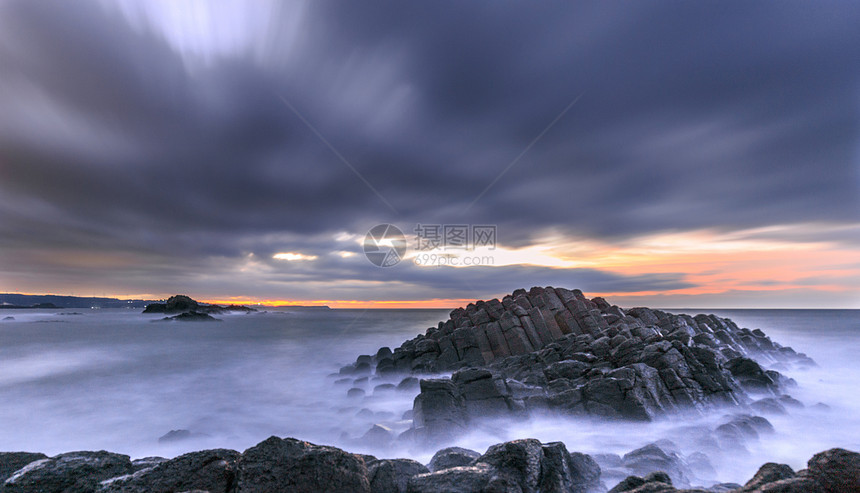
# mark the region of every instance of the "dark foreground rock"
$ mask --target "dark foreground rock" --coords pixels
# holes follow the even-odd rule
[[[414,460],[406,459],[392,459],[388,460],[380,460],[372,461],[368,466],[368,475],[371,493],[406,493],[409,479],[416,475],[430,472],[428,468]]]
[[[528,291],[518,290],[500,300],[479,301],[451,312],[450,318],[395,349],[381,348],[375,356],[361,355],[355,364],[342,368],[339,376],[386,378],[453,372],[451,378],[423,380],[413,408],[415,435],[427,438],[454,434],[469,426],[472,418],[480,420],[487,416],[526,416],[535,410],[633,420],[647,420],[681,410],[703,413],[713,408],[727,406],[775,414],[789,405],[801,404],[782,395],[795,382],[766,366],[814,365],[808,357],[771,340],[762,331],[741,328],[728,319],[710,315],[679,315],[643,307],[623,309],[600,298],[587,299],[579,290],[537,286]]]
[[[82,493],[95,492],[100,486],[100,482],[112,478],[132,473],[133,469],[129,456],[111,453],[105,451],[91,452],[82,451],[61,454],[51,458],[38,460],[25,466],[6,479],[0,488],[1,493]]]
[[[234,493],[264,492],[465,493],[580,493],[603,492],[608,489],[601,481],[601,469],[591,456],[569,451],[561,442],[543,443],[533,439],[523,439],[493,445],[482,455],[463,449],[444,449],[437,453],[430,469],[410,459],[378,459],[372,456],[353,454],[334,447],[316,445],[291,438],[272,437],[243,452],[220,449],[188,453],[170,460],[156,457],[130,461],[127,456],[105,452],[73,452],[47,458],[40,454],[0,453],[0,472],[25,464],[0,483],[0,492],[57,493],[167,493],[189,492]],[[744,486],[723,483],[704,489],[675,489],[679,485],[664,471],[652,471],[643,475],[631,475],[616,484],[610,491],[616,493],[731,491],[737,493],[855,493],[860,491],[860,454],[842,449],[832,449],[815,455],[809,460],[807,469],[795,472],[789,466],[772,463],[765,464]],[[626,458],[656,458],[655,464],[673,467],[672,456],[643,447]],[[443,459],[462,465],[441,466]],[[627,460],[618,457],[615,466]]]
[[[313,493],[325,491],[348,493],[370,493],[370,485],[366,464],[361,457],[333,447],[321,446],[290,438],[271,437],[244,452],[239,460],[239,491],[243,493],[267,493],[275,491],[288,491],[296,493]]]
[[[5,452],[0,454],[0,485],[13,474],[27,465],[35,461],[43,459],[47,459],[47,455],[40,453],[18,452]]]
[[[167,493],[198,490],[213,493],[229,493],[235,491],[237,486],[237,461],[240,455],[236,450],[215,449],[185,454],[173,459],[157,463],[156,465],[138,470],[132,474],[104,481],[98,491],[105,493]]]
[[[676,489],[668,475],[657,473],[642,477],[630,476],[611,489],[609,493],[685,492],[728,491],[736,493],[853,493],[860,492],[860,454],[837,448],[816,454],[809,460],[807,469],[795,472],[788,465],[772,463],[764,464],[758,471],[744,486],[735,488],[726,484],[705,489]]]
[[[521,439],[494,445],[468,465],[439,469],[433,472],[414,476],[408,483],[408,491],[414,493],[449,492],[542,492],[546,493],[557,492],[583,493],[601,490],[599,466],[589,456],[582,454],[571,455],[561,442],[545,444],[533,439]],[[443,457],[450,453],[451,449],[445,449],[450,452],[440,451]]]

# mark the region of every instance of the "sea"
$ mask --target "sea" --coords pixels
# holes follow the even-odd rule
[[[409,428],[409,414],[417,389],[398,391],[382,380],[344,381],[338,369],[383,346],[394,348],[448,317],[449,310],[332,309],[328,310],[285,309],[218,315],[220,322],[164,322],[162,316],[123,309],[0,310],[0,451],[28,451],[52,454],[83,450],[109,450],[139,458],[151,456],[174,457],[186,452],[210,448],[246,449],[271,436],[290,437],[384,457],[408,457],[427,463],[435,449],[389,442],[367,431],[378,424],[396,435]],[[783,371],[799,383],[789,393],[806,406],[783,415],[767,415],[776,431],[745,444],[741,452],[710,454],[714,480],[743,483],[765,462],[780,462],[800,470],[813,454],[836,446],[860,451],[860,310],[718,310],[676,309],[672,313],[712,313],[733,319],[739,326],[764,330],[773,340],[813,357],[818,367]],[[713,428],[728,417],[720,411],[704,416],[675,415],[649,423],[628,423],[546,415],[512,422],[486,421],[458,437],[455,444],[482,452],[492,444],[520,437],[564,442],[570,451],[623,454],[658,439],[672,440],[681,455],[697,452],[690,430]],[[347,390],[360,387],[365,395],[348,397]],[[162,438],[172,430],[183,430],[176,439]]]

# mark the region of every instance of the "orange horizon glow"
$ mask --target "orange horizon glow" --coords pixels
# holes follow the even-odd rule
[[[860,225],[845,226],[820,224],[806,224],[724,232],[705,230],[651,234],[614,243],[591,238],[548,235],[520,249],[505,248],[481,253],[496,256],[497,263],[485,268],[497,268],[507,265],[531,266],[571,271],[571,279],[563,287],[583,289],[588,297],[602,296],[610,300],[635,298],[647,303],[652,296],[657,303],[667,299],[682,300],[690,306],[712,307],[718,296],[735,293],[775,295],[785,291],[784,300],[772,297],[768,303],[790,308],[796,298],[803,302],[802,292],[817,293],[822,296],[838,295],[844,308],[860,308],[860,252],[850,244],[813,239],[789,241],[779,235],[810,238],[826,238],[831,231],[860,231]],[[326,306],[333,308],[415,308],[452,309],[476,301],[472,299],[439,297],[407,300],[303,299],[286,299],[245,296],[226,296],[211,292],[198,295],[202,301],[215,304],[241,304],[267,307]],[[591,269],[621,276],[653,276],[668,275],[687,285],[674,289],[627,291],[592,291],[577,283],[577,269]],[[174,293],[146,293],[102,296],[126,300],[133,299],[153,300],[164,299]],[[503,296],[508,293],[485,292],[486,299]],[[245,275],[255,274],[243,265],[239,270]],[[732,302],[724,297],[720,305]],[[310,254],[303,261],[313,262]]]

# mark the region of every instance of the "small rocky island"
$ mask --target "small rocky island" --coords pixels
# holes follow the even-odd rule
[[[235,305],[222,306],[210,304],[202,304],[186,295],[173,295],[164,303],[152,303],[147,305],[142,313],[156,313],[173,314],[160,320],[167,321],[173,320],[182,321],[219,321],[211,314],[218,314],[228,312],[243,312],[247,313],[256,311],[255,309],[243,306]]]

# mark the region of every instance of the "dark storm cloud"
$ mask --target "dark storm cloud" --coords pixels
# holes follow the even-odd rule
[[[158,284],[165,268],[187,273],[253,252],[262,258],[280,250],[325,254],[341,247],[330,238],[338,231],[362,232],[376,223],[498,223],[500,242],[523,246],[547,229],[571,234],[619,238],[669,229],[736,228],[821,221],[849,223],[858,221],[860,121],[860,8],[848,3],[658,3],[626,4],[552,2],[529,6],[497,3],[311,2],[297,24],[289,11],[273,18],[262,56],[215,56],[197,61],[152,27],[140,29],[117,12],[94,2],[9,1],[0,10],[0,234],[4,268],[51,271],[51,262],[19,263],[37,249],[49,257],[80,248],[109,255],[138,255],[158,268],[133,267],[138,284]],[[625,285],[627,291],[682,285],[677,276],[620,279],[604,273],[528,267],[429,271],[353,269],[318,262],[301,273],[303,281],[333,279],[395,280],[439,293],[469,280],[481,288],[541,284],[591,284],[596,292]],[[578,94],[583,96],[472,208],[466,208]],[[394,208],[393,212],[280,100],[283,95]],[[285,263],[271,265],[276,278]]]

